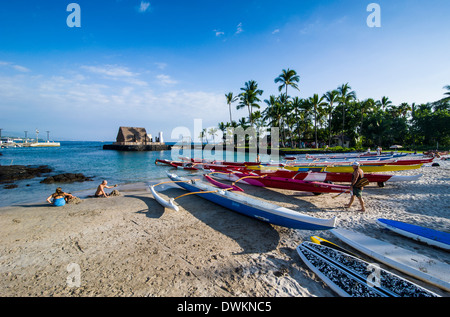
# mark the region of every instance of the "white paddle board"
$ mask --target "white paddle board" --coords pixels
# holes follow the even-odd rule
[[[417,253],[407,250],[386,242],[366,236],[367,235],[339,228],[330,230],[336,237],[357,250],[397,270],[450,292],[450,265]]]

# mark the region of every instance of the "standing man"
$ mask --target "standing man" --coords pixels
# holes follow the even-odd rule
[[[95,197],[104,197],[108,198],[109,196],[109,195],[105,193],[104,189],[106,188],[108,189],[112,188],[117,187],[117,185],[111,186],[107,186],[107,182],[106,180],[102,180],[104,181],[99,185],[95,194]]]
[[[361,205],[361,212],[366,212],[364,202],[362,198],[362,195],[363,187],[355,187],[355,184],[364,177],[364,174],[358,162],[354,162],[352,165],[353,169],[352,181],[350,189],[351,193],[351,198],[349,203],[346,208],[350,208],[354,201],[356,195],[357,199],[358,198]]]

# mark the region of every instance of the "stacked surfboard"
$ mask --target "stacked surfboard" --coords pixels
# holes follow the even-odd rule
[[[304,242],[297,247],[297,251],[305,264],[339,295],[346,297],[440,297],[437,294],[381,268],[377,265],[371,264],[349,254],[327,246],[310,242]]]
[[[314,243],[306,241],[297,247],[297,252],[308,267],[340,296],[363,297],[383,296],[394,297],[439,297],[439,295],[400,276],[381,268],[378,264],[372,264],[361,259],[353,253],[338,245],[314,235],[311,239]],[[380,240],[369,237],[363,234],[339,228],[330,230],[333,235],[354,249],[393,269],[446,291],[450,293],[450,265],[445,263]],[[449,250],[450,241],[448,233],[385,219],[378,219],[378,223],[384,227],[410,238],[444,249]]]

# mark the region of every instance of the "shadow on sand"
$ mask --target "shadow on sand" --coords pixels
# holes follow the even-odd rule
[[[140,200],[146,204],[147,208],[147,209],[140,210],[135,213],[141,214],[144,214],[149,218],[157,219],[161,217],[164,213],[164,207],[163,207],[151,197],[146,196],[134,195],[125,195],[125,197],[134,198]]]
[[[255,253],[262,253],[269,252],[277,248],[280,238],[278,231],[271,225],[238,213],[208,201],[198,196],[193,195],[181,198],[176,203],[196,218],[215,230],[235,241],[243,250],[238,254]],[[177,197],[187,192],[181,189],[167,189],[163,194],[169,197]],[[152,202],[148,204],[153,212],[158,209],[158,213],[164,213],[164,207],[160,206],[153,198],[147,198]],[[159,208],[153,208],[154,204],[158,204]],[[137,196],[136,198],[145,198]]]

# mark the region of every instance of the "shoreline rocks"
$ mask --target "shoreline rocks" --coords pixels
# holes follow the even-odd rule
[[[57,183],[71,183],[76,182],[93,181],[93,179],[89,177],[84,176],[82,173],[62,173],[64,174],[53,175],[55,176],[50,176],[41,181],[40,183],[50,184]]]
[[[7,189],[11,189],[19,187],[13,183],[20,180],[32,179],[36,177],[40,177],[44,174],[49,174],[54,170],[47,165],[39,166],[30,166],[18,165],[4,166],[0,165],[0,184],[7,184],[2,188]],[[93,181],[92,177],[87,177],[81,173],[63,173],[61,174],[49,176],[39,182],[42,183],[47,184],[60,183],[69,183],[89,181]]]
[[[12,183],[18,180],[31,179],[36,177],[40,177],[42,174],[46,174],[52,172],[52,168],[46,165],[40,166],[27,166],[21,165],[1,166],[0,164],[0,183]]]

